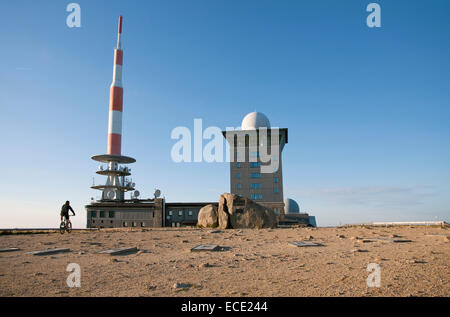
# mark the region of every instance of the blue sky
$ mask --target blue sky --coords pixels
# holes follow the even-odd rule
[[[0,183],[0,227],[54,227],[59,222],[58,215],[61,204],[68,198],[79,215],[73,219],[75,227],[85,227],[85,204],[99,193],[90,189],[94,175],[97,183],[103,179],[95,174],[97,164],[89,157],[106,152],[109,87],[112,79],[113,49],[116,43],[117,16],[124,15],[124,108],[122,153],[138,159],[132,167],[133,178],[144,198],[151,197],[155,188],[159,188],[168,201],[216,201],[221,193],[229,191],[229,168],[227,163],[173,163],[169,153],[175,141],[170,138],[171,130],[178,126],[193,128],[193,119],[202,118],[204,126],[237,127],[246,114],[255,110],[265,113],[273,125],[289,129],[289,144],[285,147],[283,160],[284,195],[298,201],[302,210],[316,216],[320,226],[367,221],[450,220],[450,59],[450,3],[446,1],[380,1],[382,28],[372,29],[366,26],[366,6],[372,1],[286,1],[242,0],[214,1],[186,0],[142,1],[78,1],[81,7],[81,28],[67,28],[66,23],[68,1],[2,1],[0,27],[2,70],[0,74],[0,162],[4,174]]]

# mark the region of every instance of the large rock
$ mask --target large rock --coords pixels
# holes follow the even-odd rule
[[[225,193],[221,195],[219,203],[218,218],[219,227],[222,229],[235,228],[233,229],[242,228],[275,228],[277,224],[277,219],[275,214],[272,209],[262,206],[247,198],[241,197],[237,195]]]
[[[209,204],[200,209],[198,216],[198,220],[197,225],[199,227],[210,228],[214,228],[218,226],[218,215],[217,208],[215,205]]]

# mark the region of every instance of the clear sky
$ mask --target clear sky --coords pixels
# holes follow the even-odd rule
[[[168,201],[217,201],[221,193],[229,191],[229,167],[227,163],[173,163],[169,152],[176,141],[170,138],[171,129],[183,125],[193,130],[193,119],[202,118],[204,126],[237,127],[246,114],[255,110],[265,113],[273,126],[289,128],[289,140],[283,156],[284,196],[297,200],[302,210],[316,216],[320,226],[369,221],[450,220],[450,1],[279,0],[243,0],[77,1],[81,7],[81,28],[68,28],[66,22],[68,1],[0,1],[0,61],[0,163],[3,173],[0,183],[0,227],[56,227],[59,222],[59,210],[65,200],[70,200],[78,215],[73,220],[75,227],[86,227],[85,204],[100,193],[90,188],[93,176],[98,184],[104,178],[95,174],[98,164],[89,157],[106,152],[108,107],[118,15],[124,15],[123,39],[124,59],[123,83],[125,87],[122,153],[138,159],[132,166],[133,180],[145,198],[151,197],[155,188],[159,188]],[[381,28],[368,28],[366,7],[371,1],[381,4]]]

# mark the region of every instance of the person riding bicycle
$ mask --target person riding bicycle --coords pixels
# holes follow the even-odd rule
[[[61,217],[61,222],[63,221],[63,217],[64,217],[66,222],[68,222],[70,217],[69,216],[69,210],[72,211],[72,216],[75,216],[75,213],[71,206],[69,201],[65,201],[67,202],[62,206],[60,215]]]

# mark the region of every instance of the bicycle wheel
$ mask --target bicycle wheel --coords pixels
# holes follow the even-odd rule
[[[61,222],[60,227],[60,233],[63,234],[64,234],[64,233],[66,229],[66,227],[64,222],[65,221]]]
[[[72,225],[70,221],[68,221],[66,228],[67,232],[70,233],[71,233],[72,229]]]

